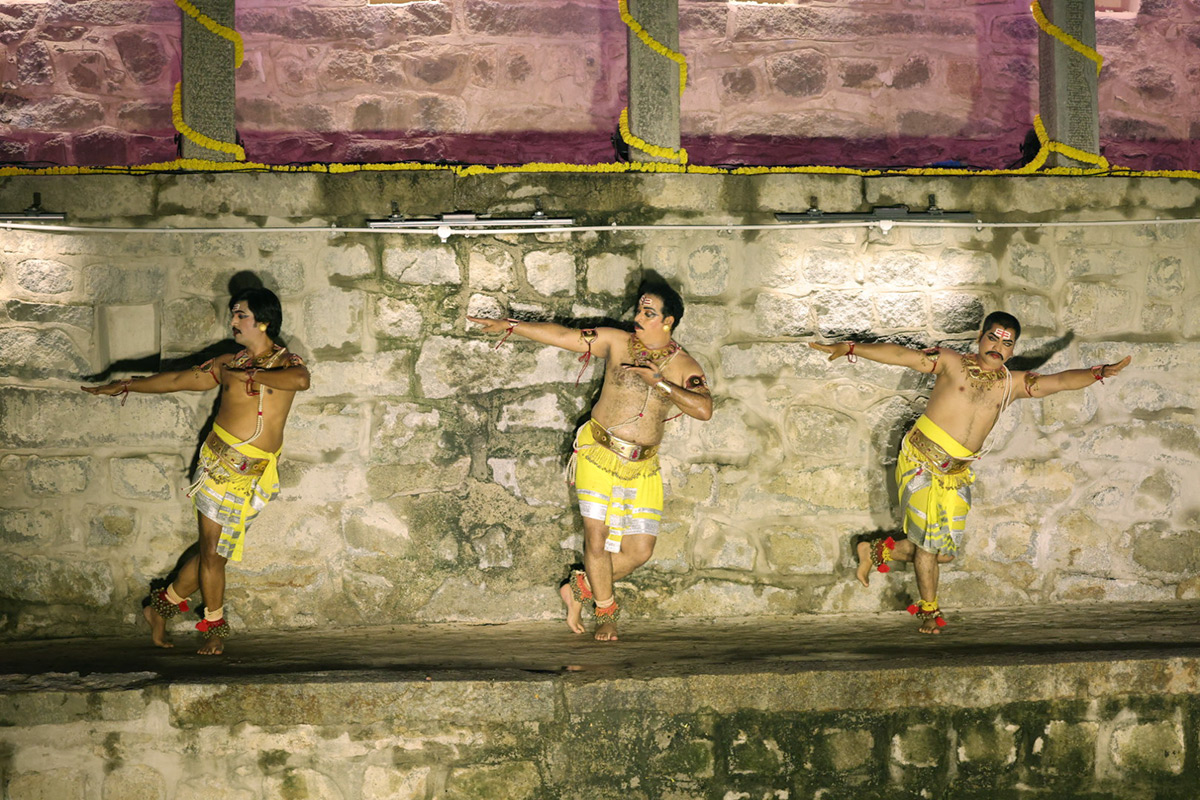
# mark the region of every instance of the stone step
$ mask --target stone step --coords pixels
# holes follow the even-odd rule
[[[9,798],[458,798],[550,798],[1009,797],[1191,797],[1200,780],[1200,603],[1167,604],[1080,605],[955,613],[941,636],[921,636],[907,613],[686,621],[626,621],[619,643],[600,643],[568,632],[561,621],[495,625],[446,624],[294,631],[238,632],[222,657],[200,657],[189,639],[170,651],[153,648],[145,638],[7,642],[0,684],[0,765]]]

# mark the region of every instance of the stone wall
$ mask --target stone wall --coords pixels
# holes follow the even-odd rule
[[[245,41],[246,60],[237,73],[238,127],[251,161],[364,162],[444,159],[474,163],[607,162],[615,159],[610,141],[625,95],[626,34],[614,0],[439,0],[375,4],[361,0],[238,0],[237,26]],[[950,160],[1000,169],[1016,160],[1037,106],[1037,29],[1025,0],[843,3],[735,3],[681,0],[680,45],[689,60],[689,86],[681,100],[683,138],[694,163],[809,164],[919,166]],[[170,109],[172,87],[179,76],[179,12],[170,0],[38,0],[0,4],[0,37],[10,55],[0,66],[0,160],[62,164],[137,164],[172,159],[176,153]],[[1101,141],[1111,162],[1137,169],[1199,169],[1197,107],[1200,14],[1194,2],[1141,1],[1136,14],[1098,16],[1097,39],[1106,64],[1100,80]]]
[[[597,387],[594,365],[577,388],[575,356],[518,340],[500,349],[465,328],[466,312],[578,318],[625,313],[640,269],[654,269],[678,283],[689,306],[677,336],[709,373],[717,401],[712,422],[672,421],[663,450],[669,494],[656,558],[619,590],[632,616],[722,616],[894,609],[908,604],[912,577],[901,570],[863,590],[852,579],[851,535],[896,523],[889,476],[900,435],[921,408],[930,384],[920,374],[867,362],[830,364],[804,343],[820,337],[877,336],[912,344],[969,347],[984,310],[1010,309],[1026,324],[1019,351],[1042,355],[1044,372],[1134,357],[1119,379],[1081,391],[1018,404],[998,424],[994,452],[984,460],[962,556],[944,576],[942,602],[953,608],[1200,596],[1200,516],[1192,492],[1200,477],[1195,385],[1200,373],[1200,223],[1078,226],[1064,221],[1196,217],[1200,185],[1161,179],[868,179],[828,176],[515,175],[465,178],[427,172],[328,176],[255,174],[9,178],[0,188],[0,208],[24,207],[34,190],[73,224],[135,227],[230,226],[237,233],[0,233],[0,550],[4,636],[32,637],[127,631],[149,578],[163,574],[196,533],[181,487],[214,398],[211,394],[132,395],[125,404],[80,393],[81,377],[117,365],[116,377],[187,363],[225,337],[228,286],[235,273],[249,270],[283,297],[286,341],[312,363],[312,389],[296,398],[282,460],[283,493],[252,530],[244,563],[230,567],[229,610],[235,625],[261,629],[409,621],[541,619],[560,614],[554,584],[580,552],[579,523],[561,474],[573,427]],[[772,210],[801,210],[814,194],[828,211],[902,202],[923,208],[932,192],[942,207],[1036,227],[828,228],[803,230],[613,231],[465,238],[341,232],[262,232],[264,226],[355,224],[386,214],[390,200],[414,216],[461,209],[524,216],[535,207],[595,224],[770,222]]]
[[[643,800],[828,798],[965,797],[1155,798],[1159,800],[1192,800],[1200,774],[1196,660],[1176,660],[1008,666],[665,677],[584,682],[562,677],[481,680],[277,681],[189,682],[166,686],[106,687],[94,680],[88,692],[47,690],[0,695],[0,779],[10,800],[134,800],[138,798],[241,800],[398,800],[451,799],[548,800],[567,796]]]

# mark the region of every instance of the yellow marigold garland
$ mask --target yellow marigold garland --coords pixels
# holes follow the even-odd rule
[[[1040,28],[1046,33],[1074,51],[1084,56],[1096,64],[1097,75],[1102,70],[1103,58],[1096,50],[1088,46],[1076,38],[1071,36],[1050,21],[1045,15],[1038,0],[1032,0],[1031,9],[1033,15]]]
[[[682,97],[687,81],[687,67],[686,60],[682,53],[672,50],[656,40],[629,13],[627,0],[618,0],[618,8],[621,20],[649,49],[661,56],[678,63],[680,79],[679,92]],[[636,136],[630,131],[628,121],[628,106],[621,111],[619,122],[619,132],[624,142],[634,148],[655,157],[677,161],[679,166],[687,165],[687,151],[683,148],[675,149],[651,144]]]
[[[208,149],[233,155],[238,161],[245,161],[245,150],[240,145],[215,139],[199,132],[187,125],[183,118],[181,91],[181,84],[177,83],[174,88],[172,102],[172,118],[175,129],[187,139]],[[232,42],[235,48],[235,69],[242,65],[244,58],[244,46],[242,36],[231,28],[223,25],[203,13],[188,0],[175,0],[175,4],[186,14],[190,16],[209,31]]]
[[[204,14],[188,0],[174,0],[176,5],[185,13],[190,16],[209,31],[233,42],[235,49],[235,69],[242,65],[244,58],[244,44],[241,35],[235,30],[219,23],[210,17]]]
[[[172,104],[172,118],[174,126],[184,137],[197,144],[212,150],[232,154],[238,161],[242,161],[246,158],[244,148],[238,144],[226,142],[212,138],[193,129],[183,120],[181,95],[182,83],[176,83],[173,93]]]

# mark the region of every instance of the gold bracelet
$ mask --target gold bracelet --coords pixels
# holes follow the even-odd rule
[[[665,395],[670,396],[672,393],[672,388],[670,384],[664,379],[660,379],[654,386],[665,394]]]

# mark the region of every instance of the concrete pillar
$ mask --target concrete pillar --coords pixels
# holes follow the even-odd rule
[[[629,127],[632,134],[652,145],[678,150],[680,146],[680,75],[678,63],[653,51],[631,29],[628,33],[628,65]],[[628,0],[629,13],[653,39],[673,51],[679,50],[678,0]],[[677,163],[676,159],[654,157],[631,146],[631,159],[635,161],[657,161]]]
[[[199,133],[222,142],[234,143],[236,139],[235,108],[235,46],[233,42],[208,30],[188,13],[182,15],[182,111],[185,124]],[[191,0],[192,4],[202,13],[224,26],[233,28],[236,0]],[[182,137],[181,154],[184,158],[195,158],[216,161],[235,161],[235,155],[206,147]]]
[[[1096,62],[1043,31],[1039,34],[1039,112],[1050,139],[1092,154],[1099,155],[1098,110],[1098,71]],[[1096,42],[1095,8],[1093,0],[1039,0],[1047,20],[1068,36],[1094,51]],[[1045,166],[1074,167],[1095,167],[1052,151]]]

